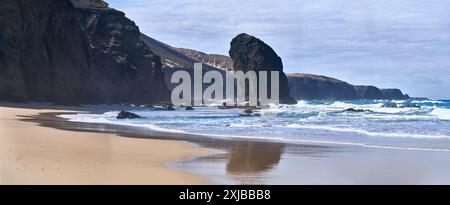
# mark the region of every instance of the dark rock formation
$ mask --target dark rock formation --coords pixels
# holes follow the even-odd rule
[[[344,110],[346,112],[374,112],[371,110],[357,109],[352,108],[349,108]]]
[[[403,92],[399,89],[381,89],[381,91],[383,95],[383,99],[387,99],[391,100],[396,99],[409,99],[409,96],[402,93]]]
[[[240,34],[231,41],[229,54],[233,62],[233,69],[236,71],[254,71],[258,73],[258,71],[279,71],[280,77],[279,83],[280,88],[279,93],[280,103],[297,103],[289,95],[288,81],[286,76],[283,71],[283,65],[281,59],[271,47],[259,39],[253,36],[246,34]],[[268,84],[270,87],[270,82]],[[268,95],[270,96],[270,91]]]
[[[108,7],[106,3],[100,0],[41,0],[37,1],[23,0],[1,0],[0,10],[0,100],[27,101],[47,101],[65,104],[92,103],[118,103],[122,102],[141,103],[148,103],[168,99],[168,91],[164,83],[160,60],[139,38],[140,34],[138,27],[121,12]]]
[[[116,118],[119,119],[133,119],[144,118],[136,114],[126,111],[121,111]]]
[[[357,85],[359,86],[354,86],[356,92],[358,97],[358,99],[383,99],[383,94],[380,89],[374,86],[361,86]]]
[[[386,103],[388,104],[384,104],[380,107],[387,108],[398,108],[398,105],[395,103]]]
[[[172,105],[168,105],[166,108],[167,108],[167,110],[171,111],[175,111],[176,110]]]
[[[421,108],[421,106],[416,104],[405,104],[407,105],[402,105],[398,107],[400,108]]]
[[[288,76],[289,82],[290,96],[297,100],[304,99],[308,100],[317,99],[349,100],[356,99],[358,98],[354,87],[346,82],[324,76],[308,74],[289,74]]]
[[[252,117],[257,116],[261,116],[261,114],[259,113],[254,113],[253,109],[249,108],[247,109],[246,109],[238,116],[245,116],[243,117],[254,116]]]
[[[194,108],[190,106],[186,106],[185,109],[186,110],[190,111],[195,110]]]
[[[381,90],[374,86],[355,86],[343,81],[328,77],[319,75],[307,74],[289,74],[288,77],[289,82],[290,96],[297,100],[327,99],[334,100],[347,100],[370,99],[397,99],[395,100],[409,99],[409,95],[405,95],[398,89],[381,89]]]

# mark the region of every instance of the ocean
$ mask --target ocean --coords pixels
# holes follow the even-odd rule
[[[260,116],[241,116],[243,109],[232,109],[220,110],[217,106],[203,107],[198,107],[193,111],[187,111],[181,108],[176,111],[172,111],[153,109],[132,109],[128,110],[146,118],[139,119],[117,120],[116,117],[120,109],[100,114],[88,114],[84,113],[72,115],[59,115],[71,121],[94,123],[104,123],[148,128],[155,131],[202,135],[222,139],[242,138],[298,144],[312,143],[317,144],[330,144],[351,145],[390,149],[399,149],[445,151],[450,151],[450,100],[406,101],[374,100],[340,101],[333,101],[315,100],[313,101],[300,101],[295,105],[276,105],[256,111]],[[343,111],[350,108],[367,110],[365,112],[355,112]],[[398,108],[390,108],[382,107],[382,105],[396,103]],[[416,107],[407,107],[415,104]]]

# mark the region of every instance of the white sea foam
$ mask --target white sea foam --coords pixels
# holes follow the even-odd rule
[[[430,100],[424,100],[422,101],[418,100],[414,100],[410,102],[413,103],[431,103],[435,104],[446,103],[442,101]]]
[[[435,116],[442,120],[450,120],[450,109],[438,108],[434,108],[432,112],[430,114]]]
[[[429,139],[450,139],[450,136],[444,135],[421,134],[413,133],[408,133],[386,132],[373,132],[360,129],[345,127],[321,126],[323,125],[306,125],[294,124],[290,124],[285,127],[293,128],[312,129],[325,130],[339,132],[345,132],[361,134],[369,136],[393,137],[396,138],[408,138]]]
[[[96,123],[100,123],[118,125],[147,128],[158,132],[182,133],[186,133],[186,131],[178,129],[166,128],[165,128],[155,125],[147,123],[143,123],[141,124],[137,123],[133,123],[132,120],[122,120],[118,121],[114,120],[118,113],[119,112],[106,112],[108,113],[100,114],[77,114],[71,115],[73,114],[65,115],[58,115],[58,117],[64,118],[69,120],[70,121],[75,122]]]
[[[267,108],[258,110],[262,117],[251,117],[242,118],[238,116],[242,111],[238,109],[221,110],[211,107],[200,107],[193,111],[188,112],[182,110],[168,113],[164,111],[152,110],[137,110],[132,111],[147,118],[130,120],[116,120],[117,111],[100,114],[89,114],[83,113],[75,115],[60,115],[72,121],[94,123],[104,123],[147,128],[153,131],[199,135],[221,138],[240,138],[257,139],[290,143],[326,143],[381,148],[421,150],[446,151],[449,146],[450,132],[446,131],[450,117],[450,110],[443,105],[423,106],[419,108],[383,108],[382,105],[391,101],[338,101],[334,102],[306,101],[300,101],[295,105],[272,105]],[[342,112],[348,108],[371,110],[375,112]],[[347,138],[333,138],[337,136],[347,136],[342,133],[355,133]],[[381,139],[379,140],[368,140],[375,143],[365,144],[365,135],[369,139]],[[444,143],[430,144],[421,142],[436,142]],[[310,134],[314,137],[311,141]],[[242,130],[249,130],[243,133]],[[396,103],[406,103],[400,101]]]

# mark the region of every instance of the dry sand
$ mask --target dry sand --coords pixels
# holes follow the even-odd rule
[[[171,161],[207,154],[208,150],[197,148],[188,143],[180,141],[175,141],[140,139],[120,137],[114,134],[94,133],[68,131],[38,126],[37,124],[19,120],[25,116],[36,115],[43,112],[67,112],[67,110],[50,110],[0,107],[0,184],[210,184],[207,179],[170,169],[164,165]]]

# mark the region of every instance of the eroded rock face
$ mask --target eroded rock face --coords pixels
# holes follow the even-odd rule
[[[395,99],[399,100],[404,99],[409,99],[409,96],[405,94],[404,95],[400,89],[381,89],[381,91],[383,95],[384,99]]]
[[[168,99],[168,91],[164,83],[160,60],[139,38],[140,33],[138,27],[121,12],[108,7],[106,3],[100,0],[2,0],[0,7],[0,70],[0,100],[27,101],[46,101],[67,104],[90,103],[149,103]]]
[[[353,85],[343,81],[328,77],[324,76],[309,74],[289,74],[288,77],[289,82],[290,96],[297,100],[310,100],[321,99],[344,100],[348,100],[359,99]]]
[[[371,99],[381,99],[398,100],[409,99],[409,95],[404,95],[400,89],[380,89],[374,86],[355,86],[343,81],[328,77],[319,75],[300,73],[302,74],[289,74],[288,76],[290,92],[290,96],[297,100],[318,100],[322,99],[335,100],[348,100]]]
[[[74,19],[74,10],[70,1],[48,0],[1,0],[0,9],[0,100],[27,101],[65,101],[76,102],[89,100],[89,96],[93,95],[94,90],[85,89],[94,86],[89,74],[93,71],[89,65],[89,61],[87,37]]]
[[[355,90],[359,99],[384,99],[383,94],[380,89],[374,86],[355,86]]]
[[[259,39],[253,36],[246,34],[240,34],[233,39],[230,45],[230,49],[229,54],[232,59],[233,63],[233,69],[236,71],[254,71],[258,73],[258,71],[280,71],[280,78],[279,83],[280,88],[279,95],[281,103],[297,103],[289,95],[289,91],[287,78],[283,71],[283,65],[281,59],[271,47]]]
[[[231,59],[227,56],[216,54],[208,54],[198,51],[192,49],[182,48],[175,48],[177,51],[194,60],[214,67],[226,70],[233,70],[233,64]]]

